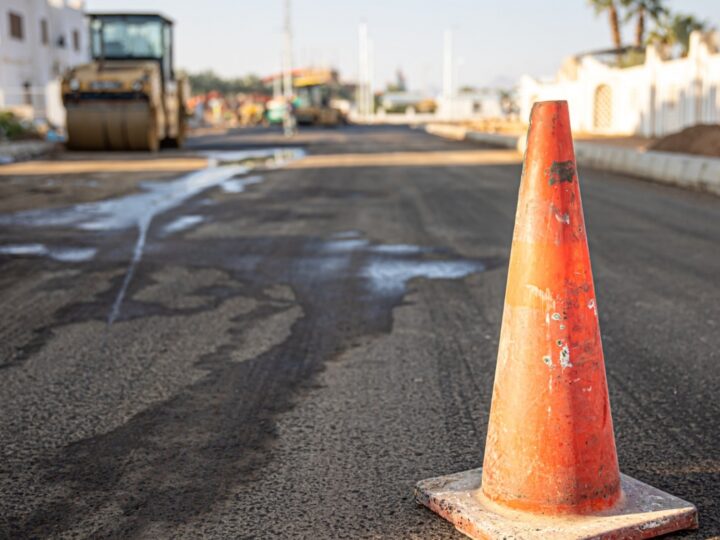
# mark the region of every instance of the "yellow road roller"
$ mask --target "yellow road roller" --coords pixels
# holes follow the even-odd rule
[[[161,146],[178,147],[182,145],[186,130],[186,116],[185,103],[189,90],[187,78],[175,76],[173,61],[173,22],[160,14],[136,13],[97,13],[88,15],[91,35],[91,62],[71,69],[64,75],[61,86],[63,102],[66,109],[67,147],[76,150],[136,150],[155,151]]]
[[[299,125],[317,125],[327,127],[335,127],[343,123],[345,119],[341,110],[332,103],[338,98],[340,86],[337,77],[337,72],[333,70],[319,69],[298,70],[294,78],[293,84],[296,95],[296,103],[295,114]]]

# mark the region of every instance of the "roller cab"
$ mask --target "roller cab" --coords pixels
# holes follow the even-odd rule
[[[184,140],[186,111],[184,105],[187,95],[187,79],[175,77],[173,62],[173,40],[172,21],[159,14],[139,14],[114,13],[110,14],[89,14],[92,62],[74,68],[67,72],[62,81],[62,96],[67,114],[67,144],[69,148],[81,150],[136,150],[155,151],[162,145],[179,147]]]

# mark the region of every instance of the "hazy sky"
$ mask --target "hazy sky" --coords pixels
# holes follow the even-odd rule
[[[458,85],[490,85],[513,80],[526,73],[537,76],[554,75],[563,57],[573,53],[611,46],[609,27],[605,17],[597,18],[584,0],[291,0],[295,65],[331,65],[339,68],[343,79],[355,79],[357,74],[357,45],[358,23],[366,22],[374,45],[376,87],[394,79],[396,70],[401,67],[412,89],[431,90],[441,88],[443,31],[448,28],[454,29],[455,56],[460,62]],[[264,75],[277,70],[280,64],[283,0],[87,0],[87,11],[160,11],[176,21],[176,61],[179,66],[194,71],[210,68],[226,76],[254,73]],[[679,11],[692,13],[720,26],[720,0],[670,0],[670,7]],[[623,36],[629,44],[633,36],[632,24],[627,24]]]

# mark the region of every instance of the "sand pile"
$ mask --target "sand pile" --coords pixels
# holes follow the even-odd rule
[[[678,152],[710,156],[720,157],[720,124],[701,124],[695,126],[689,127],[677,133],[672,134],[659,139],[650,145],[648,149],[651,150],[671,152]]]

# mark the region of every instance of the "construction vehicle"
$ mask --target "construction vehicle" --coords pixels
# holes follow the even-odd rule
[[[93,150],[143,150],[156,151],[161,144],[172,147],[181,147],[185,136],[187,112],[184,105],[189,93],[187,78],[176,76],[173,64],[173,22],[160,14],[120,13],[88,14],[91,34],[91,63],[71,68],[62,79],[62,97],[67,113],[67,146],[72,149]]]
[[[317,69],[301,70],[294,78],[293,83],[296,98],[294,102],[295,108],[295,116],[299,125],[317,125],[331,127],[337,126],[345,122],[345,116],[340,108],[334,105],[339,95],[340,84],[337,79],[337,73],[331,70]]]

